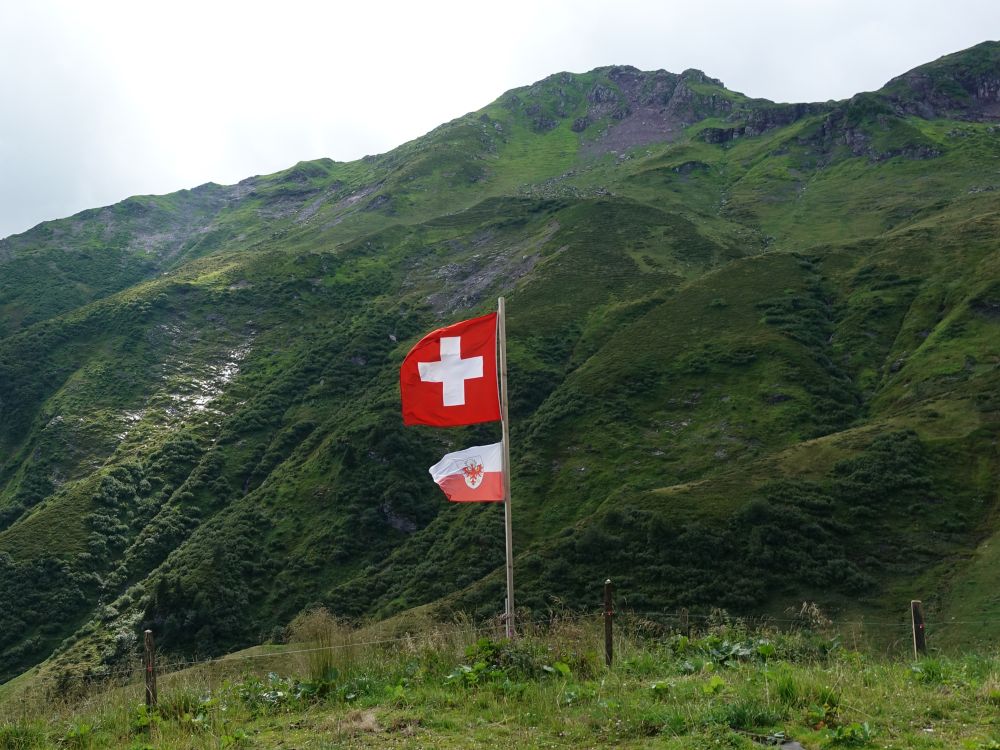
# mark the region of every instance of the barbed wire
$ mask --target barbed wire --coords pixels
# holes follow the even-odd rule
[[[868,625],[911,628],[911,624],[908,620],[892,621],[869,620],[865,619],[853,620],[841,620],[822,617],[821,623],[812,622],[806,617],[793,617],[783,618],[763,615],[738,616],[723,614],[703,614],[687,613],[689,620],[715,621],[721,624],[752,621],[800,624],[801,625],[847,625],[864,627]],[[616,614],[624,616],[683,618],[684,612],[639,612],[628,610],[622,610]],[[948,624],[977,625],[997,625],[999,621],[995,620],[954,620],[934,621],[933,626],[937,627]]]
[[[422,633],[409,633],[398,637],[360,641],[351,641],[312,648],[276,651],[268,653],[233,655],[180,662],[171,662],[171,666],[183,666],[184,668],[206,664],[313,653],[403,642],[426,638],[430,635],[436,636],[467,632],[480,633],[499,629],[504,626],[502,622],[486,624],[458,624],[446,627],[437,626],[433,630]],[[603,611],[566,615],[557,615],[547,618],[540,618],[533,620],[519,621],[521,627],[556,624],[603,616]],[[183,670],[177,669],[169,673]]]
[[[156,671],[158,678],[173,675],[194,668],[212,665],[235,664],[265,659],[278,659],[293,656],[392,644],[463,633],[479,634],[499,630],[504,626],[502,620],[478,624],[470,623],[440,624],[426,631],[408,633],[400,636],[343,642],[307,648],[287,649],[247,654],[229,654],[224,656],[178,661],[163,661]],[[722,612],[706,614],[676,611],[638,611],[623,609],[610,613],[619,618],[675,619],[680,622],[685,619],[715,626],[721,626],[756,623],[760,626],[776,623],[799,625],[804,629],[820,630],[833,627],[878,627],[910,631],[912,624],[906,621],[850,620],[824,619],[812,622],[808,618],[760,616],[732,616]],[[142,662],[106,668],[87,674],[56,674],[38,675],[33,679],[37,682],[62,685],[105,682],[128,679],[123,688],[131,685],[142,686],[139,680],[145,668]],[[589,619],[602,619],[605,614],[603,608],[595,612],[553,613],[546,617],[518,621],[519,628],[542,626],[552,626]],[[933,623],[931,630],[956,625],[996,625],[996,620],[947,620]]]
[[[843,626],[866,626],[909,627],[909,623],[903,621],[897,622],[858,620],[836,620],[825,618],[821,621],[811,621],[806,618],[781,618],[764,615],[754,616],[738,616],[688,613],[687,619],[715,623],[720,625],[744,622],[758,622],[762,624],[775,623],[795,624],[814,627],[838,625]],[[638,617],[682,619],[684,615],[678,612],[637,612],[621,611],[619,615]]]
[[[457,624],[449,626],[436,626],[431,630],[423,633],[417,632],[395,637],[360,641],[349,641],[306,649],[280,650],[267,653],[241,654],[229,654],[224,656],[180,661],[165,661],[156,668],[157,678],[178,673],[190,668],[212,664],[237,663],[256,659],[279,658],[294,655],[398,643],[426,638],[431,635],[437,636],[471,632],[480,633],[498,630],[504,626],[502,622],[478,624]],[[115,677],[124,677],[142,673],[144,665],[140,662],[129,665],[125,665],[87,674],[39,675],[35,677],[35,681],[63,684],[106,681]],[[603,616],[603,610],[596,612],[577,613],[571,615],[559,614],[527,621],[519,621],[521,627],[558,624]]]

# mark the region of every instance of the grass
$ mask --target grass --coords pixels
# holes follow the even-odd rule
[[[75,694],[23,694],[18,702],[7,701],[0,727],[0,748],[101,747],[215,748],[220,747],[497,747],[755,747],[758,742],[795,739],[807,748],[862,747],[992,749],[1000,738],[1000,653],[936,656],[915,662],[896,661],[839,646],[829,632],[802,630],[787,632],[739,623],[709,625],[687,637],[626,617],[616,631],[614,667],[607,669],[598,655],[602,629],[597,618],[564,618],[528,627],[515,643],[495,639],[465,623],[442,627],[379,644],[371,633],[350,632],[323,613],[315,611],[295,625],[294,633],[309,640],[199,666],[160,677],[158,710],[147,713],[138,687],[93,686]]]

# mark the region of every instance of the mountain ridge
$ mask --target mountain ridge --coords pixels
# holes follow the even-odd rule
[[[432,327],[489,309],[493,296],[508,297],[518,602],[536,614],[559,602],[585,609],[609,575],[634,608],[723,606],[740,613],[766,614],[807,596],[838,612],[890,616],[897,600],[932,582],[931,613],[995,612],[1000,604],[981,582],[958,598],[949,593],[981,578],[978,551],[999,533],[997,309],[1000,303],[994,112],[999,43],[990,42],[909,71],[879,90],[843,101],[793,106],[744,97],[698,71],[645,73],[620,65],[546,77],[389,152],[352,162],[312,161],[238,183],[133,199],[42,225],[0,243],[0,602],[19,602],[0,616],[0,680],[45,661],[44,670],[102,675],[133,654],[139,629],[151,626],[168,652],[213,653],[259,641],[315,603],[351,619],[397,617],[419,605],[447,618],[455,609],[486,619],[502,609],[502,535],[491,508],[445,506],[425,472],[445,451],[496,438],[490,424],[450,431],[401,428],[394,372],[408,345]],[[904,558],[926,567],[920,582],[908,578]]]

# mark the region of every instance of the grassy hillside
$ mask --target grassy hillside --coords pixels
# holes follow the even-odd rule
[[[450,507],[425,472],[445,451],[499,438],[495,424],[450,430],[402,428],[396,370],[407,349],[430,328],[490,310],[498,294],[508,297],[517,602],[529,617],[553,606],[592,607],[598,581],[613,575],[629,605],[640,610],[725,607],[741,614],[773,613],[810,598],[839,613],[898,615],[909,598],[924,598],[933,617],[984,623],[1000,613],[992,581],[1000,526],[1000,334],[1000,204],[996,160],[1000,155],[999,44],[990,42],[909,72],[879,91],[821,105],[781,105],[745,97],[698,71],[647,73],[620,67],[549,77],[387,153],[350,163],[303,162],[281,173],[159,197],[143,197],[45,224],[0,244],[0,681],[47,659],[46,670],[105,674],[134,654],[140,630],[151,626],[168,652],[206,655],[256,643],[317,602],[343,617],[380,620],[425,604],[439,618],[458,610],[486,618],[503,608],[501,520],[498,507]],[[968,642],[998,635],[986,625],[962,631]]]

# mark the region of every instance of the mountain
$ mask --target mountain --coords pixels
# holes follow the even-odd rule
[[[104,674],[135,653],[139,631],[149,626],[173,653],[216,654],[270,637],[303,609],[318,603],[351,620],[402,617],[415,606],[444,619],[457,610],[488,618],[503,608],[503,522],[498,508],[449,506],[425,471],[447,451],[499,439],[496,424],[449,430],[402,427],[396,371],[407,349],[431,328],[489,311],[501,293],[508,301],[517,604],[538,616],[552,607],[595,608],[604,578],[615,579],[623,605],[646,613],[681,606],[768,615],[808,599],[835,613],[896,617],[909,598],[922,598],[933,618],[985,623],[999,615],[1000,469],[1000,43],[988,42],[905,73],[879,90],[834,103],[782,104],[745,97],[699,71],[647,72],[620,66],[549,76],[387,153],[348,163],[319,160],[229,186],[207,185],[165,196],[140,196],[0,239],[0,681],[42,662],[52,673]],[[995,626],[972,624],[955,635],[966,641],[997,634]]]

